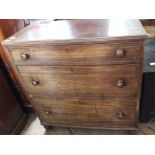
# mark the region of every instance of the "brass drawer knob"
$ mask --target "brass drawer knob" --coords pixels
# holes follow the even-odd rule
[[[117,49],[116,52],[116,57],[120,58],[124,57],[125,53],[126,52],[122,49]]]
[[[21,59],[24,60],[28,60],[30,56],[30,55],[26,53],[22,53],[21,55]]]
[[[43,112],[47,115],[51,114],[51,110],[48,109]]]
[[[35,86],[39,85],[39,81],[37,80],[32,80],[32,85]]]
[[[123,80],[118,80],[116,86],[119,88],[121,88],[125,86],[125,81]]]
[[[126,115],[122,112],[119,112],[117,115],[118,119],[123,119],[125,116]]]

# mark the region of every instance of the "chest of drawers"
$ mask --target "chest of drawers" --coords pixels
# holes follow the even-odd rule
[[[112,20],[65,20],[61,21],[55,21],[48,24],[34,24],[29,26],[3,42],[10,61],[10,64],[15,66],[14,72],[16,72],[17,77],[21,84],[28,98],[31,102],[41,122],[45,127],[50,125],[71,127],[119,129],[134,129],[137,127],[139,112],[139,102],[141,85],[141,81],[143,65],[143,40],[146,35],[143,28],[138,20],[122,20],[118,21]]]

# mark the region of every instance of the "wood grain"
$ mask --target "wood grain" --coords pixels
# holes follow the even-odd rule
[[[131,127],[135,125],[136,109],[135,104],[136,106],[136,100],[134,99],[130,100],[124,99],[116,99],[118,98],[112,99],[99,100],[81,99],[53,99],[47,100],[40,98],[36,99],[34,99],[35,107],[35,111],[36,109],[37,113],[43,124],[45,123],[57,125],[72,126],[77,126],[81,127],[85,126],[90,127],[96,127],[113,126],[118,127],[122,126]],[[120,119],[119,120],[117,115],[119,112],[123,112],[125,114],[124,118]],[[46,113],[47,109],[48,110],[52,111],[50,113]]]
[[[5,76],[10,84],[11,88],[12,88],[15,95],[18,101],[21,106],[25,111],[29,111],[31,106],[29,101],[28,100],[22,87],[20,81],[19,76],[17,76],[17,70],[15,65],[12,61],[12,57],[8,48],[0,45],[0,55],[4,64],[2,65],[5,70]],[[0,19],[0,41],[1,41],[11,36],[15,33],[21,29],[22,29],[27,25],[29,24],[28,20],[18,19]]]
[[[137,76],[139,75],[139,65],[129,65],[127,66],[123,65],[111,66],[107,66],[90,66],[75,66],[71,67],[65,66],[60,67],[44,66],[18,66],[18,69],[21,75],[25,85],[26,90],[31,94],[35,96],[39,96],[58,97],[64,97],[68,96],[73,97],[79,97],[83,96],[90,97],[102,97],[107,96],[111,97],[115,96],[120,97],[137,97],[138,80]],[[125,80],[125,86],[119,89],[116,85],[118,80]],[[36,86],[32,86],[32,80],[38,80],[40,83]]]
[[[123,41],[124,39],[127,40],[143,40],[146,35],[146,34],[139,20],[135,19],[117,20],[119,19],[96,19],[90,20],[92,19],[89,19],[85,20],[69,20],[55,21],[51,22],[48,24],[32,24],[30,25],[26,28],[17,33],[3,42],[3,45],[14,46],[24,46],[37,45],[39,44],[47,46],[48,45],[54,45],[58,44],[60,45],[64,44],[79,43],[102,42],[116,42],[120,40]]]
[[[18,77],[26,93],[33,105],[43,125],[47,128],[50,126],[57,126],[91,128],[98,128],[132,130],[136,128],[138,123],[140,93],[142,72],[143,56],[143,44],[146,34],[139,20],[64,20],[62,21],[51,22],[50,24],[33,24],[3,42],[9,51],[10,55],[11,63],[16,66],[16,72],[18,72]]]
[[[10,49],[16,65],[45,65],[59,65],[57,66],[64,65],[93,65],[114,64],[122,64],[132,62],[130,63],[135,63],[138,61],[136,60],[140,58],[140,43],[136,42],[132,42],[134,43],[114,44],[100,44],[80,45],[57,46],[37,47],[13,48]],[[118,57],[116,54],[117,49],[122,49],[124,53],[123,57]],[[24,53],[30,56],[28,58],[27,60],[22,60],[21,55],[24,54]]]

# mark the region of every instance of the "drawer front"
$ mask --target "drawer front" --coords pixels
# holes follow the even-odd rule
[[[105,127],[103,126],[110,127],[116,127],[125,126],[130,127],[135,126],[136,114],[136,100],[119,99],[115,98],[114,100],[109,99],[105,100],[101,100],[81,99],[49,99],[35,98],[33,101],[34,107],[42,123],[49,124],[61,125],[70,126],[93,127]]]
[[[122,65],[108,66],[94,66],[90,67],[82,66],[75,66],[71,67],[67,66],[66,67],[38,66],[18,66],[18,69],[21,75],[28,93],[35,96],[39,96],[66,97],[102,97],[106,96],[115,97],[115,96],[120,97],[136,97],[137,93],[139,72],[139,65],[127,65],[129,66]]]
[[[130,43],[126,44],[124,43],[122,44],[102,44],[82,45],[58,46],[54,46],[50,47],[46,46],[47,47],[29,47],[13,49],[12,51],[12,55],[17,65],[100,65],[108,63],[115,63],[113,64],[121,63],[130,62],[128,61],[134,62],[136,58],[140,58],[140,47],[139,43]]]

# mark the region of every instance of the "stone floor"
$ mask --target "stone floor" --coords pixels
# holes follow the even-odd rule
[[[89,129],[71,128],[54,127],[50,130],[46,131],[42,125],[40,123],[39,118],[32,114],[29,117],[28,121],[23,131],[22,131],[21,135],[126,135],[130,134],[126,131],[113,131],[105,130]],[[136,134],[139,135],[155,135],[155,118],[153,118],[147,123],[140,123],[139,126],[138,130]]]

